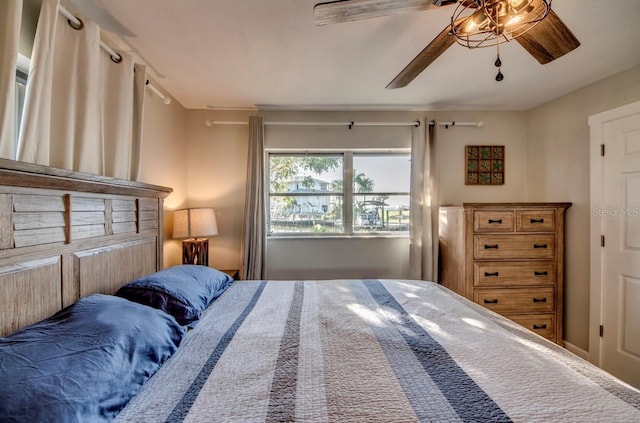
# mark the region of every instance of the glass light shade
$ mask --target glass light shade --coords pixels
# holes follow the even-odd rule
[[[218,235],[218,229],[214,208],[193,208],[191,209],[183,209],[174,211],[173,224],[173,238],[205,238]]]

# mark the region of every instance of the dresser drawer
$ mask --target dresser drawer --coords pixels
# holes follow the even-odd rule
[[[514,213],[511,211],[474,211],[474,232],[514,232]]]
[[[476,261],[474,264],[474,286],[480,287],[537,285],[541,286],[546,285],[555,285],[556,279],[555,266],[555,262],[551,261],[531,261],[509,262],[486,262]]]
[[[511,315],[507,314],[505,317],[548,339],[555,340],[555,320],[553,314],[529,315]]]
[[[521,232],[555,232],[555,214],[553,210],[516,210],[516,231]]]
[[[550,287],[548,288],[540,288],[522,289],[518,288],[506,289],[480,290],[475,290],[474,295],[474,301],[490,309],[499,313],[522,313],[545,312],[554,312],[554,288]]]
[[[474,258],[479,259],[544,259],[549,260],[555,258],[555,235],[546,235],[514,234],[512,235],[474,235]]]

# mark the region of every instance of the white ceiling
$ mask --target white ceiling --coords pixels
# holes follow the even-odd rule
[[[313,7],[317,0],[66,0],[69,6],[98,21],[103,27],[121,34],[114,42],[123,46],[122,39],[152,68],[151,75],[184,106],[191,109],[247,107],[297,109],[439,109],[526,110],[600,79],[640,64],[640,0],[554,0],[551,6],[582,43],[578,49],[547,65],[541,65],[515,42],[501,46],[503,82],[495,82],[495,48],[470,50],[455,44],[404,89],[386,90],[385,86],[448,24],[455,5],[434,10],[325,26],[315,26],[313,18]]]

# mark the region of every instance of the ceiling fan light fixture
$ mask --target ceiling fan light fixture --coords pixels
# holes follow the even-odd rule
[[[469,48],[494,46],[497,51],[497,58],[494,64],[498,68],[497,81],[504,80],[504,75],[501,70],[500,44],[516,39],[517,43],[542,65],[557,59],[577,48],[581,44],[551,7],[552,0],[339,0],[325,1],[315,5],[313,10],[317,26],[321,25],[397,14],[412,10],[428,10],[455,3],[456,7],[450,23],[415,56],[393,79],[385,88],[394,89],[405,87],[435,61],[456,42]]]
[[[527,32],[545,18],[550,13],[552,0],[478,0],[474,2],[460,2],[455,10],[451,19],[451,31],[457,43],[470,48],[494,46],[498,43],[507,42]]]

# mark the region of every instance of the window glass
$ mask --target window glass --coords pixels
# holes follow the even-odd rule
[[[353,220],[354,232],[401,232],[408,233],[409,229],[409,195],[354,195],[353,208],[354,218]]]
[[[409,193],[410,171],[410,154],[354,154],[353,156],[354,182],[354,193],[367,192],[398,192]]]
[[[410,154],[353,154],[353,232],[408,232],[409,226],[409,197],[410,175]]]
[[[343,155],[292,155],[270,154],[269,159],[269,208],[270,212],[269,233],[344,233],[343,222]]]

